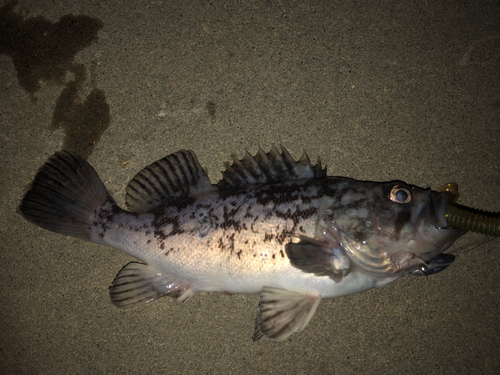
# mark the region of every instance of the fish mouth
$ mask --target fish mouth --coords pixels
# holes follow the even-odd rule
[[[447,223],[446,216],[446,212],[448,204],[448,197],[446,194],[434,192],[429,189],[427,197],[424,198],[418,209],[414,218],[413,223],[421,227],[439,229],[456,229]]]
[[[416,211],[412,221],[414,230],[417,231],[415,235],[409,237],[406,249],[407,253],[426,258],[442,253],[459,237],[466,232],[454,226],[448,224],[446,216],[447,208],[449,204],[449,198],[447,194],[429,190],[421,198],[421,202]],[[399,253],[404,255],[404,252]]]
[[[423,204],[418,215],[419,219],[424,223],[433,228],[441,230],[446,230],[457,229],[448,224],[446,217],[446,213],[449,202],[449,198],[447,194],[441,193],[430,192],[431,195],[428,204]]]

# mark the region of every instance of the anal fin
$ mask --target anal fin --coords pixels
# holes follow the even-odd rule
[[[259,312],[255,322],[255,328],[252,340],[257,341],[264,337],[274,340],[284,340],[292,334],[303,330],[314,314],[322,298],[317,295],[299,293],[268,287],[264,287],[260,295]]]
[[[113,281],[109,289],[109,293],[113,304],[119,308],[130,308],[145,304],[167,295],[172,297],[182,303],[194,295],[194,291],[191,286],[185,283],[177,281],[165,276],[146,264],[135,262],[131,262],[122,268]]]

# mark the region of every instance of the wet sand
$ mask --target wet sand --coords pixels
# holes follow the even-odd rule
[[[106,289],[122,266],[133,259],[119,251],[48,232],[24,220],[15,210],[38,169],[57,149],[74,148],[88,157],[117,201],[123,205],[126,184],[141,168],[178,149],[193,149],[215,184],[231,155],[282,144],[298,159],[305,148],[312,159],[320,155],[330,174],[374,181],[398,180],[433,189],[451,181],[459,183],[462,204],[500,212],[500,93],[500,6],[494,2],[452,2],[442,6],[432,2],[259,2],[92,1],[56,2],[22,1],[8,13],[2,1],[2,15],[12,21],[11,29],[39,37],[41,45],[48,39],[43,27],[27,28],[38,15],[48,30],[75,33],[59,49],[57,36],[41,52],[26,43],[7,53],[4,39],[1,56],[0,232],[2,245],[0,255],[0,372],[6,374],[260,374],[404,374],[500,373],[500,326],[498,315],[500,300],[500,253],[498,240],[484,243],[489,238],[467,233],[450,250],[454,255],[479,246],[459,257],[448,270],[428,278],[408,276],[384,288],[333,300],[323,300],[307,329],[282,342],[251,342],[258,300],[258,295],[199,294],[182,305],[168,298],[128,311],[113,308]]]

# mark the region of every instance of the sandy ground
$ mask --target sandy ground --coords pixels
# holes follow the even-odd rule
[[[452,180],[460,184],[461,204],[500,212],[500,168],[500,7],[496,1],[433,2],[249,1],[22,1],[16,7],[2,1],[1,66],[0,221],[0,372],[4,374],[253,374],[262,373],[285,374],[413,374],[500,373],[500,282],[500,243],[472,233],[463,237],[449,250],[456,254],[478,247],[458,258],[448,270],[427,279],[408,276],[383,289],[323,302],[307,328],[283,342],[252,342],[251,338],[258,299],[256,295],[199,294],[182,306],[167,298],[126,312],[112,307],[106,290],[115,275],[132,258],[115,250],[47,232],[23,220],[15,210],[40,165],[60,148],[76,149],[87,157],[121,205],[127,183],[142,167],[181,148],[194,150],[215,183],[230,156],[282,143],[297,159],[304,149],[328,165],[330,174],[377,181],[398,179],[420,186],[436,188]]]

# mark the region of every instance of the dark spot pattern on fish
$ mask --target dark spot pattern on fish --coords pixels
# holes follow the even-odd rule
[[[164,240],[169,237],[184,233],[184,231],[181,227],[181,221],[179,216],[171,216],[159,215],[155,214],[151,225],[154,230],[154,235],[159,239]],[[171,226],[170,232],[166,233],[165,230],[167,226]]]
[[[288,236],[289,231],[285,229],[283,229],[280,235],[276,236],[276,240],[277,240],[279,244],[283,244],[288,238],[289,240],[289,234]]]
[[[169,247],[171,248],[166,252],[165,251],[164,255],[167,256],[172,252],[174,252],[174,248],[173,247]]]
[[[401,210],[396,217],[395,221],[394,230],[395,237],[393,239],[398,240],[402,229],[410,220],[411,216],[411,212],[408,210]]]
[[[273,238],[274,237],[273,234],[267,233],[265,233],[263,241],[266,242],[270,242]]]

